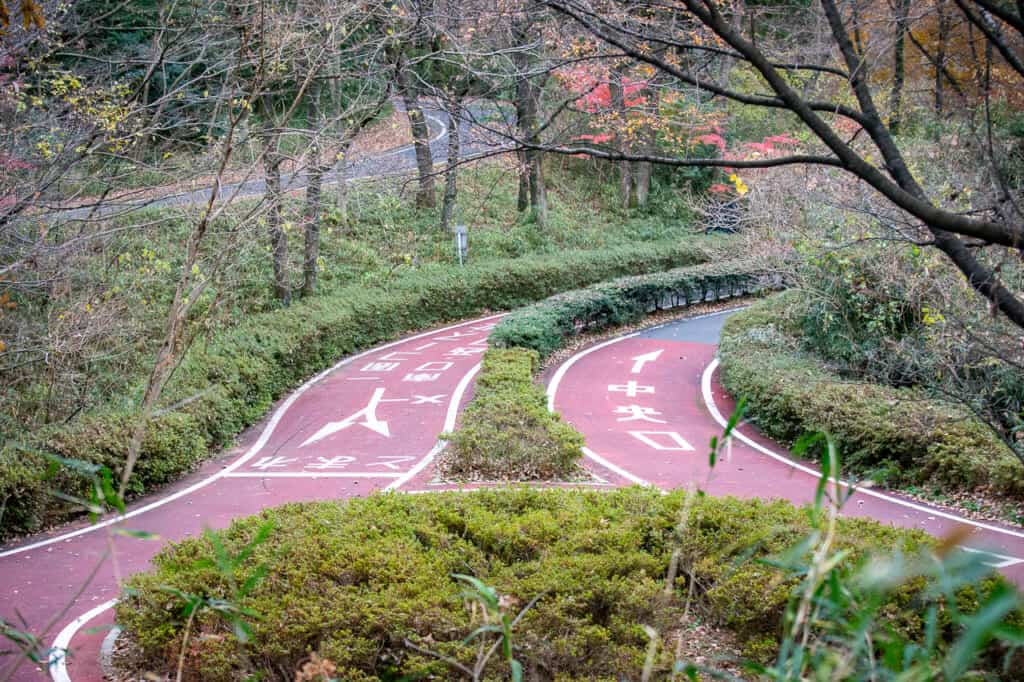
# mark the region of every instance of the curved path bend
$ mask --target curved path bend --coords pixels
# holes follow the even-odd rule
[[[610,467],[634,483],[670,488],[695,484],[710,494],[785,499],[799,505],[813,502],[820,475],[814,467],[792,458],[785,449],[757,432],[750,424],[741,424],[713,471],[708,463],[710,437],[721,434],[736,405],[719,383],[716,348],[722,323],[732,311],[723,312],[675,322],[606,341],[579,352],[559,367],[548,384],[549,404],[586,436],[586,456],[598,466]],[[963,548],[988,553],[987,561],[1018,585],[1024,585],[1024,532],[1019,528],[973,520],[884,491],[857,488],[843,509],[844,515],[873,518],[895,526],[921,529],[937,537],[963,532]]]
[[[459,410],[467,401],[489,334],[500,314],[419,334],[348,358],[309,380],[279,404],[267,420],[242,435],[239,446],[173,487],[132,505],[125,517],[68,527],[0,550],[0,617],[24,624],[70,656],[56,658],[49,676],[58,681],[92,682],[101,679],[100,649],[112,619],[112,606],[122,577],[143,570],[163,543],[228,525],[232,519],[291,501],[349,498],[383,490],[422,492],[452,488],[435,480],[431,463],[440,448],[436,435],[454,427]],[[711,494],[784,498],[801,504],[812,500],[818,475],[811,468],[788,459],[786,452],[744,424],[709,478],[707,444],[721,429],[733,405],[716,381],[715,345],[726,312],[677,322],[603,342],[577,353],[554,372],[548,384],[549,402],[587,437],[586,464],[593,480],[575,486],[652,485],[669,488],[697,483]],[[1018,584],[1024,583],[1024,532],[968,520],[888,494],[867,490],[854,495],[845,512],[943,535],[959,524],[969,530],[969,547],[994,553],[991,562]],[[15,679],[36,681],[47,676],[25,665]],[[120,530],[135,529],[159,534],[159,541],[137,539]]]

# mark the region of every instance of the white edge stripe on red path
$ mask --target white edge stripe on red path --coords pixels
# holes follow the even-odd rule
[[[858,488],[845,481],[831,480],[846,488],[855,488],[858,493],[901,506],[922,513],[969,525],[981,529],[1018,538],[1024,538],[1024,533],[977,521],[929,507],[921,505],[868,488]],[[757,451],[815,478],[821,478],[820,472],[762,446],[735,428],[731,435]],[[702,394],[705,405],[712,417],[724,429],[728,422],[719,410],[714,400],[711,385],[713,373],[720,366],[720,361],[716,358],[706,367],[702,376]]]
[[[78,617],[62,629],[55,638],[51,647],[50,662],[50,672],[53,682],[71,682],[67,670],[66,655],[73,637],[84,625],[100,614],[113,607],[117,600],[113,599],[99,605]]]
[[[454,430],[458,413],[458,409],[464,394],[474,378],[481,368],[482,363],[477,363],[467,374],[462,377],[455,390],[449,403],[443,428],[444,432],[448,433]],[[399,478],[384,488],[386,492],[396,490],[419,474],[447,445],[447,441],[439,440],[423,459],[417,462],[415,466]]]
[[[205,479],[176,493],[127,513],[82,529],[0,554],[0,558],[74,537],[118,522],[154,509],[197,490],[229,474],[257,454],[267,442],[283,415],[299,396],[330,373],[359,358],[400,344],[453,329],[502,317],[505,313],[501,313],[425,332],[388,343],[346,358],[316,375],[293,392],[275,412],[257,441],[247,452],[224,469]],[[71,682],[67,669],[66,653],[75,634],[87,623],[116,604],[115,598],[98,606],[77,617],[60,631],[51,646],[49,659],[50,675],[53,682]],[[477,363],[459,382],[448,408],[443,430],[449,431],[454,427],[460,400],[481,365]],[[440,440],[417,466],[385,488],[391,490],[406,482],[426,466],[446,444]]]
[[[326,376],[344,366],[365,356],[397,345],[442,332],[500,317],[505,314],[498,314],[461,323],[425,332],[376,347],[345,358],[329,368],[319,373],[296,389],[277,409],[255,443],[240,457],[221,470],[208,477],[172,494],[128,512],[90,525],[77,530],[33,543],[0,552],[0,559],[70,539],[120,522],[147,512],[188,495],[233,472],[261,451],[275,430],[277,425],[287,411],[302,394]]]
[[[638,336],[640,332],[635,332],[626,335],[607,340],[575,354],[559,366],[552,377],[547,388],[548,410],[555,413],[555,397],[560,384],[567,372],[577,361],[590,354],[613,344]],[[630,481],[642,486],[653,487],[651,483],[608,461],[587,447],[583,447],[582,451],[585,456],[596,462],[601,466]]]

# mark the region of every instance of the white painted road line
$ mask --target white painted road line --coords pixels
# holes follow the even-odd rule
[[[411,341],[427,337],[465,326],[503,317],[505,312],[474,320],[460,323],[408,337],[374,348],[344,359],[310,379],[289,396],[275,412],[255,444],[239,458],[217,473],[178,492],[132,511],[76,531],[1,553],[0,558],[69,539],[144,513],[187,495],[217,480],[234,475],[235,470],[256,455],[268,441],[283,416],[299,396],[319,381],[336,370],[364,356]],[[115,599],[104,603],[78,617],[61,630],[51,647],[49,662],[51,678],[56,682],[71,682],[68,675],[65,654],[75,634],[88,622],[117,603]],[[446,415],[444,430],[449,431],[454,428],[460,400],[480,367],[479,362],[460,381],[454,393]],[[401,474],[385,490],[393,490],[411,479],[429,463],[444,446],[444,442],[438,442],[416,466],[405,474]],[[374,477],[391,478],[389,474],[374,474]],[[261,472],[260,477],[268,476]]]
[[[313,479],[322,478],[398,478],[404,474],[398,473],[368,472],[312,472],[299,471],[295,472],[238,472],[226,474],[224,478],[309,478]]]
[[[422,333],[373,348],[343,359],[331,367],[321,372],[303,384],[290,395],[275,412],[255,443],[240,457],[221,470],[207,478],[172,494],[133,510],[76,530],[33,543],[0,552],[2,558],[60,542],[104,528],[145,513],[188,495],[228,475],[258,454],[272,435],[277,425],[294,402],[308,389],[336,370],[362,357],[414,340],[431,336],[435,334],[504,316],[503,313]]]
[[[481,363],[477,363],[460,381],[455,390],[449,403],[443,428],[443,432],[450,432],[454,430],[458,414],[458,408],[463,396],[475,376],[481,368]],[[418,462],[411,470],[386,487],[385,490],[390,491],[396,490],[411,480],[428,466],[434,459],[447,445],[447,441],[439,440],[423,459]]]
[[[929,507],[924,506],[879,492],[869,488],[856,488],[858,493],[892,503],[919,512],[1017,538],[1024,538],[1024,533],[977,521]],[[732,435],[756,450],[799,471],[818,479],[821,475],[819,471],[802,464],[761,445],[735,428]],[[713,419],[724,429],[728,423],[716,405],[711,388],[711,381],[714,372],[721,363],[716,357],[706,368],[702,376],[702,394],[704,402]],[[855,487],[847,481],[832,479],[832,481],[848,489]]]
[[[51,679],[55,682],[72,682],[67,671],[66,656],[71,641],[76,633],[91,620],[114,606],[117,600],[110,600],[86,612],[74,620],[59,632],[52,645],[49,662]]]
[[[636,484],[646,487],[655,487],[653,484],[612,463],[586,447],[582,447],[583,454],[600,465],[622,477]]]

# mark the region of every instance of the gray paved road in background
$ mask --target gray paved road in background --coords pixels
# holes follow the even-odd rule
[[[208,186],[197,190],[138,200],[127,198],[120,200],[106,199],[99,205],[88,205],[66,210],[57,210],[49,213],[49,220],[78,220],[100,217],[110,217],[148,207],[199,205],[205,204],[209,199],[213,187]],[[415,147],[410,144],[351,162],[343,171],[346,180],[400,176],[416,169]],[[487,108],[481,105],[470,105],[470,116],[464,116],[460,128],[460,158],[465,159],[495,151],[507,145],[470,124],[470,120],[485,117]],[[443,162],[447,157],[448,135],[447,114],[432,103],[424,101],[422,105],[430,130],[431,150],[435,163]],[[252,179],[223,185],[219,193],[222,200],[261,196],[266,193],[266,182],[258,170]],[[288,192],[303,189],[307,184],[307,174],[303,172],[282,174],[283,191]],[[338,182],[340,175],[338,170],[333,170],[324,175],[323,184],[327,186]],[[398,111],[405,111],[400,101],[393,103]]]

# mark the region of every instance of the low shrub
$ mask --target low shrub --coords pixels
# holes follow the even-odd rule
[[[473,398],[463,413],[458,431],[449,436],[449,444],[439,463],[440,471],[450,478],[479,480],[525,480],[570,479],[581,473],[578,463],[582,456],[583,436],[548,409],[544,389],[532,381],[539,357],[535,351],[520,348],[488,350],[484,355]]]
[[[314,654],[335,664],[337,680],[453,679],[449,665],[405,645],[405,641],[471,665],[477,650],[462,639],[482,623],[453,574],[469,574],[498,590],[510,618],[532,599],[538,599],[514,628],[514,654],[533,679],[582,680],[636,679],[643,668],[647,643],[643,624],[664,634],[666,645],[656,654],[653,679],[666,679],[689,594],[691,615],[733,629],[746,652],[770,656],[779,643],[786,605],[801,576],[766,559],[784,554],[810,533],[809,514],[785,502],[699,497],[635,488],[609,492],[519,489],[414,496],[386,494],[342,502],[291,504],[233,523],[217,542],[228,555],[248,554],[228,577],[211,565],[216,549],[210,537],[194,538],[167,547],[154,558],[154,572],[132,577],[116,618],[140,653],[141,668],[162,674],[175,670],[187,618],[180,612],[185,595],[224,605],[244,579],[262,567],[264,578],[231,607],[253,613],[249,642],[239,645],[224,618],[211,609],[198,612],[185,649],[185,679],[212,682],[258,677],[267,680],[287,679]],[[933,634],[942,643],[958,633],[950,623],[948,601],[923,592],[921,581],[912,582],[883,597],[881,629],[920,642],[925,636],[928,605],[938,608]],[[933,543],[923,532],[894,529],[866,519],[840,520],[835,551],[849,551],[848,566],[862,567],[876,548],[913,555]],[[968,610],[1000,580],[989,577],[976,592],[962,592],[956,603]],[[665,590],[673,553],[678,552],[679,578]],[[252,540],[269,522],[274,526],[268,540],[254,547]],[[678,528],[685,507],[688,524]]]
[[[491,344],[497,347],[522,347],[537,350],[543,358],[563,346],[567,337],[580,333],[633,322],[654,311],[747,294],[762,290],[771,280],[765,272],[742,260],[678,268],[666,272],[626,277],[575,291],[559,294],[510,314],[494,330],[490,338]]]
[[[791,290],[757,303],[749,309],[731,316],[723,328],[719,349],[723,384],[734,396],[746,396],[751,413],[764,433],[790,443],[806,432],[827,431],[843,446],[847,468],[891,485],[934,483],[948,489],[972,489],[984,487],[1015,496],[1024,495],[1024,467],[994,433],[960,406],[931,399],[919,390],[846,380],[832,372],[820,358],[801,350],[803,297],[799,291]]]
[[[163,412],[153,420],[143,447],[131,491],[134,495],[174,480],[265,413],[278,397],[341,357],[431,325],[477,315],[488,310],[513,308],[571,289],[631,273],[662,270],[712,259],[716,242],[697,238],[684,242],[652,242],[634,246],[494,261],[464,268],[430,265],[375,287],[350,286],[334,294],[301,301],[284,310],[251,315],[245,323],[194,343],[164,391]],[[141,388],[127,384],[119,404],[81,416],[67,424],[28,434],[7,434],[0,441],[0,539],[36,530],[75,514],[78,509],[47,494],[56,487],[66,494],[80,495],[89,483],[69,472],[54,479],[46,479],[46,459],[37,453],[43,450],[68,458],[105,464],[119,477],[127,450],[129,427]]]

